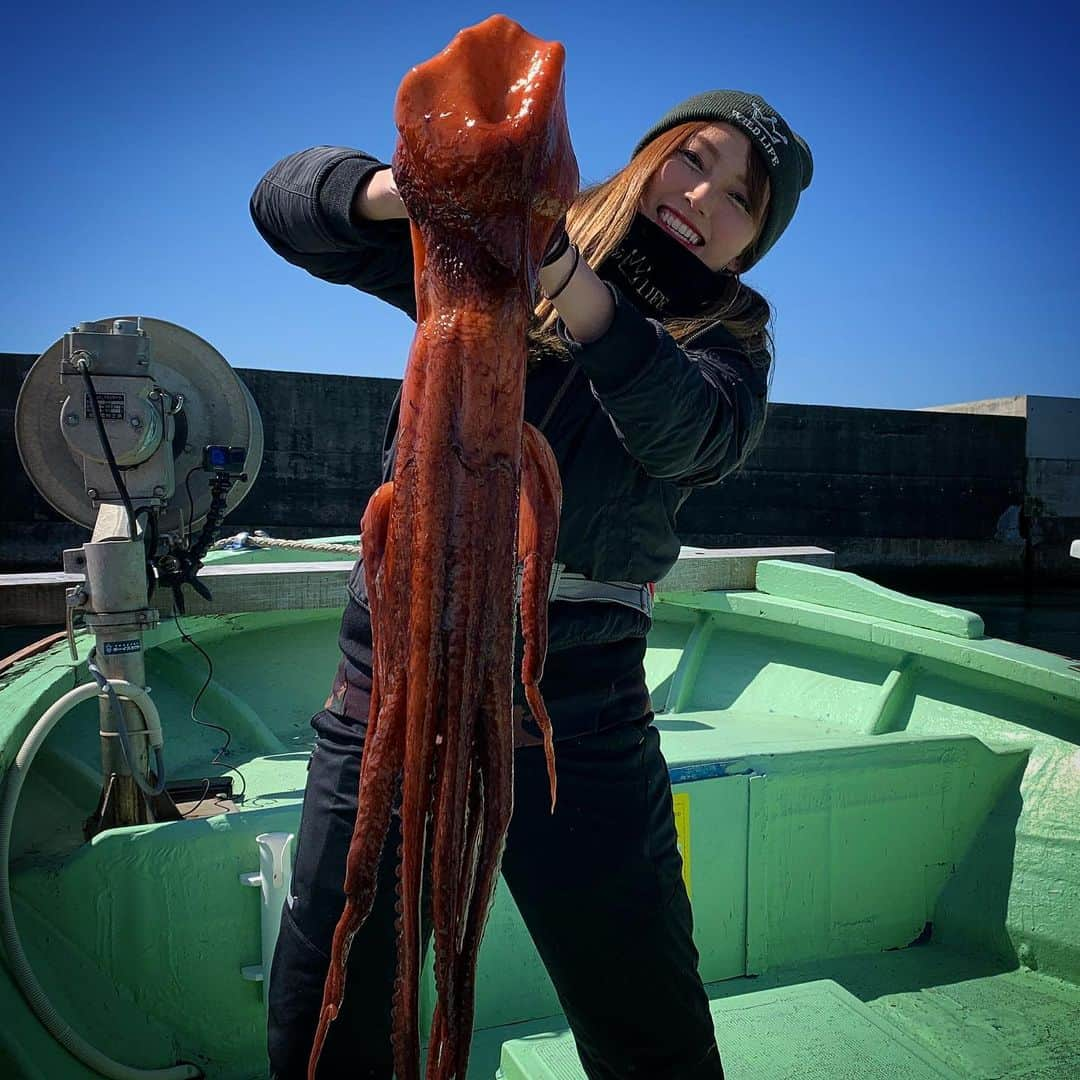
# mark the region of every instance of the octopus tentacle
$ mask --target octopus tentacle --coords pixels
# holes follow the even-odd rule
[[[381,485],[371,497],[361,520],[360,537],[367,595],[372,628],[382,620],[376,616],[381,614],[381,587],[380,572],[385,551],[394,486],[392,481]],[[367,734],[372,733],[378,723],[380,692],[385,676],[381,664],[385,657],[385,650],[373,650],[372,679]]]
[[[418,992],[425,855],[430,847],[437,993],[427,1068],[429,1080],[464,1080],[469,1055],[477,956],[497,877],[514,796],[512,706],[516,558],[523,559],[522,629],[527,643],[522,674],[530,707],[544,728],[553,801],[556,787],[550,725],[538,687],[546,644],[546,599],[558,519],[558,472],[540,434],[523,432],[525,337],[540,259],[578,184],[563,103],[563,47],[533,37],[502,15],[460,33],[436,58],[411,70],[400,86],[395,113],[400,135],[392,167],[411,222],[418,324],[402,390],[393,485],[376,493],[365,515],[365,560],[373,631],[372,711],[362,764],[357,816],[346,871],[346,906],[337,928],[309,1076],[313,1075],[327,1027],[340,1008],[349,944],[370,909],[380,852],[398,784],[401,791],[401,839],[392,1042],[398,1080],[417,1080],[419,1069]]]
[[[453,922],[444,922],[441,950],[436,947],[436,986],[438,995],[431,1029],[430,1052],[434,1059],[437,1055],[435,1075],[444,1075],[446,1070],[460,1055],[460,1039],[468,1039],[469,1029],[463,1026],[461,1018],[462,996],[462,941],[466,928],[465,916],[475,890],[483,824],[483,782],[479,768],[473,764],[469,770],[467,795],[462,801],[467,810],[460,853],[460,873],[455,876],[450,866],[436,857],[433,861],[433,877],[435,889],[453,896]],[[438,919],[449,919],[450,912],[443,911]]]
[[[486,689],[477,740],[477,758],[482,786],[481,802],[483,819],[477,856],[477,872],[460,947],[458,1002],[461,1038],[458,1044],[455,1072],[443,1074],[465,1079],[474,1011],[474,983],[480,945],[495,890],[507,830],[512,812],[513,792],[513,735],[510,700],[504,698],[499,685],[492,679]]]
[[[344,996],[346,967],[352,940],[370,912],[375,896],[375,876],[391,814],[396,776],[403,760],[403,743],[396,735],[398,728],[388,717],[394,713],[392,694],[386,709],[376,707],[382,691],[379,668],[373,667],[371,720],[365,742],[365,753],[362,761],[357,820],[347,862],[345,887],[346,903],[332,941],[331,958],[319,1018],[308,1067],[308,1077],[313,1080],[330,1023],[336,1018]],[[392,483],[381,486],[370,501],[361,524],[362,552],[372,608],[378,610],[378,574],[383,562],[393,489]],[[390,733],[389,739],[381,736],[384,729]],[[383,728],[377,726],[380,715],[383,719]]]
[[[543,736],[550,788],[552,813],[556,802],[555,757],[551,722],[539,690],[547,647],[547,609],[550,578],[555,556],[561,507],[561,487],[556,460],[550,446],[537,429],[524,423],[522,443],[522,477],[518,532],[518,561],[523,565],[520,608],[524,646],[521,675],[527,702]]]

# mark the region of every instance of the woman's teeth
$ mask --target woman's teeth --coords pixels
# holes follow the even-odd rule
[[[658,218],[668,229],[693,246],[701,246],[704,242],[701,236],[688,226],[679,218],[665,208],[659,208],[658,213]]]

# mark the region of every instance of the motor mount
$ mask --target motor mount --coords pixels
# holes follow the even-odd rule
[[[159,612],[149,599],[159,583],[172,589],[175,612],[184,613],[183,585],[211,598],[197,574],[224,516],[243,499],[259,472],[263,449],[262,424],[254,399],[224,359],[204,339],[174,324],[146,317],[119,317],[77,324],[39,357],[26,376],[16,406],[16,442],[26,472],[44,499],[66,518],[94,529],[89,542],[64,552],[64,570],[85,575],[83,582],[67,591],[68,638],[74,660],[73,616],[79,612],[96,640],[86,665],[101,687],[100,720],[103,786],[97,809],[83,827],[87,838],[114,826],[175,819],[180,816],[167,788],[161,738],[154,745],[154,764],[150,762],[151,733],[141,710],[109,689],[112,679],[137,687],[145,686],[144,633],[158,624]]]

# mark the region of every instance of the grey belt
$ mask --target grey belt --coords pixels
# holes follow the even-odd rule
[[[618,581],[599,581],[591,579],[582,574],[565,571],[563,564],[553,563],[548,601],[556,600],[570,602],[603,602],[620,604],[642,612],[651,619],[653,608],[653,595],[650,585]],[[516,595],[520,601],[522,573],[519,565],[516,583]]]

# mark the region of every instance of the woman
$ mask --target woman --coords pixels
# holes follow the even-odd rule
[[[564,499],[549,619],[549,649],[541,686],[557,738],[558,804],[551,815],[540,735],[516,686],[515,806],[503,861],[503,874],[557,991],[591,1080],[724,1077],[696,955],[676,839],[670,784],[644,680],[643,660],[651,613],[650,587],[678,558],[675,512],[694,488],[714,484],[740,467],[762,435],[772,360],[768,304],[737,276],[766,254],[789,223],[813,170],[809,148],[760,96],[719,90],[689,98],[648,130],[622,171],[577,196],[538,273],[541,296],[530,331],[525,419],[545,433],[559,463]],[[371,631],[361,566],[352,573],[340,639],[343,659],[324,709],[311,720],[318,736],[310,765],[291,896],[284,909],[269,991],[269,1048],[272,1072],[280,1080],[305,1076],[335,926],[342,910],[344,866],[356,812],[356,795],[371,686]],[[250,205],[255,225],[274,251],[320,278],[371,293],[416,317],[409,224],[389,166],[353,149],[319,147],[284,158],[258,184]],[[391,1078],[390,1005],[395,958],[393,867],[398,838],[386,842],[376,906],[351,948],[345,1005],[322,1050],[319,1077]],[[397,418],[394,405],[384,443],[384,480],[392,473]]]

